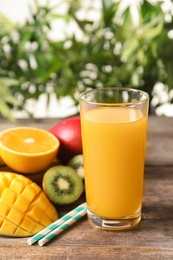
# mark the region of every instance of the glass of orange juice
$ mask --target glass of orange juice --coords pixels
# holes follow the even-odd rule
[[[148,94],[140,90],[127,88],[97,88],[99,89],[89,90],[80,95],[80,108],[82,132],[83,151],[84,161],[85,183],[86,198],[88,209],[87,213],[89,221],[96,227],[107,230],[124,230],[135,226],[141,221],[141,214],[143,191],[144,167],[145,160],[146,138],[148,114],[148,105],[149,101]]]

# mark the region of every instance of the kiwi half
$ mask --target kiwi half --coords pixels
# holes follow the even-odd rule
[[[83,154],[79,154],[81,155],[77,155],[71,158],[67,165],[68,166],[72,167],[77,173],[81,179],[84,179],[84,165]]]
[[[48,197],[52,202],[56,204],[65,205],[70,204],[74,202],[80,197],[83,192],[84,189],[82,180],[78,175],[75,170],[68,166],[64,166],[61,165],[52,167],[44,174],[42,183],[42,187],[44,191]]]

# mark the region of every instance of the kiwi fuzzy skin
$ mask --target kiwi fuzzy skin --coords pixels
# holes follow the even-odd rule
[[[78,175],[75,170],[68,166],[59,165],[57,166],[52,167],[44,174],[43,178],[42,185],[43,190],[47,196],[54,204],[63,205],[67,205],[72,203],[79,199],[79,198],[82,194],[84,190],[84,186],[82,181],[80,177]],[[67,184],[68,188],[66,187],[61,187],[59,186],[63,186]]]
[[[69,166],[75,170],[80,177],[81,178],[82,178],[84,182],[84,167],[83,154],[78,154],[80,155],[76,155],[73,157],[68,161],[67,166]]]

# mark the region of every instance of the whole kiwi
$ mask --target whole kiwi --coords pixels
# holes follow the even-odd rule
[[[80,178],[84,180],[84,163],[83,154],[78,154],[80,155],[76,155],[71,158],[68,163],[68,164],[66,165],[71,167],[76,171]]]
[[[80,178],[75,170],[68,166],[59,165],[57,166],[52,167],[48,170],[47,170],[43,177],[42,186],[42,187],[44,191],[48,197],[53,203],[61,205],[65,205],[70,204],[74,202],[80,197],[84,190],[82,179]]]

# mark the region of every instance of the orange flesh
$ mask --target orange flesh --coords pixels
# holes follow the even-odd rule
[[[1,138],[1,143],[7,148],[13,150],[17,152],[24,153],[32,154],[37,153],[43,153],[54,148],[57,144],[51,135],[50,137],[48,132],[44,132],[39,130],[38,131],[33,129],[26,129],[25,131],[22,129],[15,129],[17,130],[10,131],[3,134]]]

